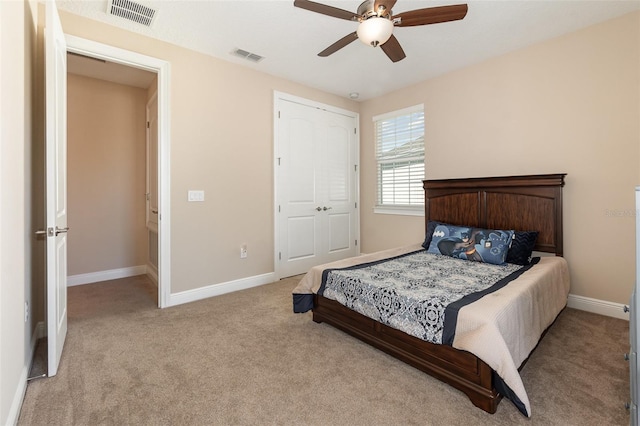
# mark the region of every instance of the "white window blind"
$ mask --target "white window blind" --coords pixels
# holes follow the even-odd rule
[[[416,210],[424,205],[424,196],[422,182],[425,177],[424,120],[424,113],[423,104],[413,107],[374,117],[376,139],[377,189],[378,194],[377,207],[408,208]]]

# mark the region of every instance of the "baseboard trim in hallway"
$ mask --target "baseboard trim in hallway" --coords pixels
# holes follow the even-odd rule
[[[136,266],[116,269],[68,276],[67,279],[67,285],[68,287],[98,282],[123,278],[146,274],[147,272],[147,266],[145,265]]]

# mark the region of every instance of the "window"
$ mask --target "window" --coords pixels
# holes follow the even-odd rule
[[[424,126],[424,108],[422,104],[409,108],[374,117],[376,148],[377,178],[377,203],[375,213],[423,215],[424,211],[424,195],[422,183],[425,177]]]

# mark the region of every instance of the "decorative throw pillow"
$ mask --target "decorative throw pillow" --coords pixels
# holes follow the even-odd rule
[[[539,233],[536,231],[515,231],[514,238],[511,247],[508,252],[505,261],[509,263],[521,265],[528,265],[531,260],[532,252],[535,246],[537,238]]]
[[[514,230],[495,230],[439,224],[434,229],[428,250],[429,253],[441,254],[462,259],[482,262],[494,264],[504,264],[514,234]]]
[[[426,234],[425,235],[425,239],[422,245],[426,250],[428,250],[431,242],[433,233],[435,229],[438,225],[449,225],[444,223],[436,221],[428,221],[427,226]]]

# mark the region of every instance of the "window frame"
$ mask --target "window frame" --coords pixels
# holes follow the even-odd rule
[[[377,115],[372,118],[374,126],[374,148],[376,176],[376,197],[374,209],[374,213],[381,214],[403,215],[416,216],[424,216],[424,197],[420,204],[407,205],[395,204],[380,204],[381,185],[380,172],[380,167],[381,161],[378,153],[379,147],[381,142],[378,137],[378,123],[383,120],[388,120],[410,115],[420,111],[423,115],[423,141],[424,139],[424,104],[419,104],[413,106]],[[422,159],[426,174],[426,155],[423,144]],[[411,160],[420,159],[420,155],[408,158],[407,160]]]

